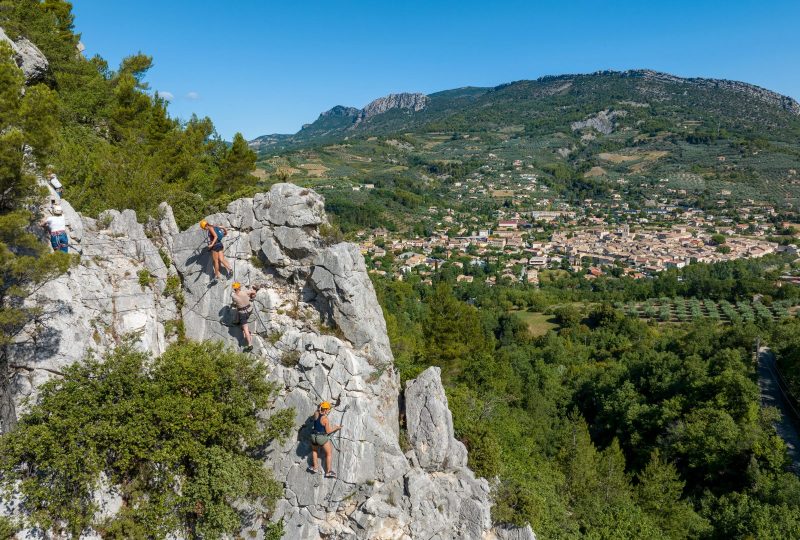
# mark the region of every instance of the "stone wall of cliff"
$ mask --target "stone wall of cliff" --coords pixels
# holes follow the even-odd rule
[[[259,286],[250,323],[255,336],[253,353],[270,366],[270,378],[282,388],[275,409],[290,407],[296,412],[294,437],[268,449],[266,463],[286,488],[271,520],[284,520],[287,538],[446,539],[534,538],[529,528],[515,529],[492,526],[490,485],[467,469],[467,448],[454,438],[452,420],[437,368],[430,368],[405,387],[406,451],[400,446],[400,381],[395,369],[384,320],[358,247],[348,243],[331,243],[322,233],[327,222],[322,198],[315,192],[289,184],[277,184],[267,193],[231,202],[226,212],[206,217],[210,223],[227,227],[225,254],[234,269],[228,279],[214,280],[204,232],[196,225],[181,233],[167,204],[160,207],[160,219],[140,225],[133,212],[107,211],[96,220],[81,216],[64,203],[73,249],[81,255],[81,264],[35,292],[28,301],[43,307],[45,315],[13,347],[13,396],[19,413],[24,413],[23,398],[35,399],[38,386],[69,364],[112,348],[126,336],[133,336],[139,347],[157,355],[165,349],[180,321],[188,338],[221,340],[236,348],[244,343],[229,303],[232,281]],[[321,399],[333,402],[332,423],[346,426],[334,438],[336,480],[306,472],[310,459],[308,419]],[[179,279],[182,299],[167,285]],[[249,533],[260,537],[257,524]]]

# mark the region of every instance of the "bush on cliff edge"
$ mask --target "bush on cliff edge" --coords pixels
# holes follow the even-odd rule
[[[172,346],[160,357],[153,360],[126,343],[101,361],[92,358],[66,369],[63,377],[44,384],[38,400],[14,431],[0,438],[0,484],[7,496],[16,488],[22,493],[22,508],[29,524],[77,536],[91,526],[107,538],[142,538],[165,537],[169,532],[182,531],[189,537],[216,538],[243,528],[243,514],[233,504],[235,500],[255,501],[267,516],[281,489],[255,453],[271,440],[286,437],[292,424],[293,412],[285,409],[263,421],[257,414],[271,406],[276,388],[266,381],[266,368],[252,358],[224,349],[220,343],[184,343]],[[115,516],[99,520],[94,496],[104,476],[122,498],[122,507]]]

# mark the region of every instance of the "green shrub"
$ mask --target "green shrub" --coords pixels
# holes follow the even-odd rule
[[[178,275],[173,274],[168,277],[165,284],[164,293],[163,291],[164,296],[170,296],[174,298],[178,309],[181,310],[185,303],[185,299],[180,278]]]
[[[299,361],[301,355],[299,351],[295,350],[290,350],[283,353],[280,359],[281,364],[286,367],[293,367],[297,365]]]
[[[142,288],[146,288],[150,286],[154,282],[154,278],[147,269],[141,269],[137,274],[139,283]]]
[[[280,332],[271,332],[266,338],[268,342],[272,345],[274,345],[280,340],[284,333]]]
[[[86,527],[93,526],[106,538],[162,538],[176,531],[180,536],[214,538],[240,531],[246,517],[232,504],[236,499],[259,500],[269,509],[282,490],[255,454],[267,441],[286,438],[294,420],[292,410],[281,410],[262,423],[256,415],[271,406],[276,387],[266,381],[266,369],[251,358],[225,349],[221,343],[189,343],[171,346],[161,357],[153,360],[126,343],[101,361],[91,358],[65,369],[63,378],[43,384],[39,400],[21,420],[16,430],[0,438],[0,485],[7,495],[13,486],[20,488],[27,525],[36,524],[59,535],[78,536]],[[95,520],[96,505],[92,495],[103,472],[118,489],[124,503],[118,515],[99,523]]]
[[[344,234],[337,225],[323,224],[319,226],[319,231],[322,242],[326,245],[331,245],[342,242],[345,240]]]
[[[164,264],[167,269],[171,264],[171,260],[166,250],[162,247],[163,248],[159,248],[159,255],[161,258]]]
[[[0,540],[12,540],[15,536],[19,529],[19,527],[9,518],[4,516],[0,516]]]
[[[179,342],[184,342],[186,338],[185,337],[185,326],[183,320],[179,318],[180,319],[169,320],[165,321],[164,326],[164,330],[166,337],[176,336]]]
[[[258,269],[263,271],[267,268],[266,264],[257,256],[251,256],[250,261],[253,266],[254,267]]]

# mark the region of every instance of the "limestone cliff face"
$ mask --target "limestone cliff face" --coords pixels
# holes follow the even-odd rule
[[[275,408],[294,407],[296,430],[290,439],[269,449],[267,462],[286,489],[271,519],[284,521],[287,539],[349,538],[378,539],[533,539],[531,528],[513,529],[491,526],[489,484],[467,469],[467,449],[453,437],[452,420],[437,368],[431,368],[406,385],[405,398],[408,450],[404,452],[399,442],[400,388],[381,310],[357,246],[346,243],[329,244],[319,228],[327,223],[321,196],[290,184],[277,184],[267,193],[233,202],[225,212],[207,217],[209,222],[228,228],[225,253],[234,268],[231,278],[213,284],[210,258],[204,247],[205,235],[197,225],[179,233],[168,205],[161,206],[161,219],[140,226],[132,212],[108,212],[98,220],[81,217],[65,204],[74,247],[82,253],[81,265],[50,283],[29,299],[50,310],[42,332],[21,337],[14,351],[14,400],[36,395],[37,387],[67,364],[81,359],[90,349],[101,352],[114,346],[124,335],[133,333],[140,347],[158,355],[171,339],[169,330],[181,319],[188,338],[221,340],[233,346],[241,345],[241,332],[229,308],[232,281],[261,285],[251,320],[256,355],[271,368],[269,377],[282,389]],[[334,437],[336,481],[306,472],[310,457],[307,420],[321,399],[333,402],[332,422],[346,426]],[[185,300],[180,313],[166,285],[170,275],[180,275]],[[242,535],[260,538],[256,521]],[[139,275],[151,275],[152,284],[140,285]]]
[[[428,105],[430,98],[424,94],[420,93],[400,93],[398,94],[390,94],[372,101],[361,111],[361,115],[362,119],[367,119],[373,116],[384,113],[393,109],[403,109],[415,112],[421,111]]]

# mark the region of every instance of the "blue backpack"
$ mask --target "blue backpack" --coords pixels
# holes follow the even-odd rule
[[[221,243],[225,235],[224,229],[220,227],[217,226],[213,226],[214,231],[217,237],[216,243]],[[209,237],[210,239],[210,235],[209,233]]]

